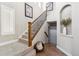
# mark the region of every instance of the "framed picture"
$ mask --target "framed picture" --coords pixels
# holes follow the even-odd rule
[[[52,11],[53,9],[53,2],[48,2],[46,5],[47,12],[48,11]]]
[[[29,5],[26,3],[25,4],[25,16],[31,18],[33,18],[33,8]]]

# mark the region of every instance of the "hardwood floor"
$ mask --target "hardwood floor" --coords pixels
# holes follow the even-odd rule
[[[35,55],[39,56],[67,56],[53,45],[51,44],[45,44],[45,48],[44,51],[40,52]]]

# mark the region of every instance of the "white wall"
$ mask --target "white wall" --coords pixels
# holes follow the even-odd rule
[[[72,47],[73,45],[72,50],[73,51],[72,54],[75,55],[79,56],[79,2],[76,2],[72,3],[72,16],[73,20],[72,25],[73,37],[73,42]]]

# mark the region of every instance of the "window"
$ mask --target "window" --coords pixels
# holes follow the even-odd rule
[[[7,5],[1,5],[1,35],[8,35],[16,33],[15,32],[15,13],[14,9],[11,8],[6,6]]]

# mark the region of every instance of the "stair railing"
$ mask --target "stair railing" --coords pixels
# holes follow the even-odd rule
[[[42,26],[46,20],[47,16],[47,11],[44,11],[39,17],[32,22],[28,22],[28,45],[29,47],[32,46],[32,41],[39,31]]]

